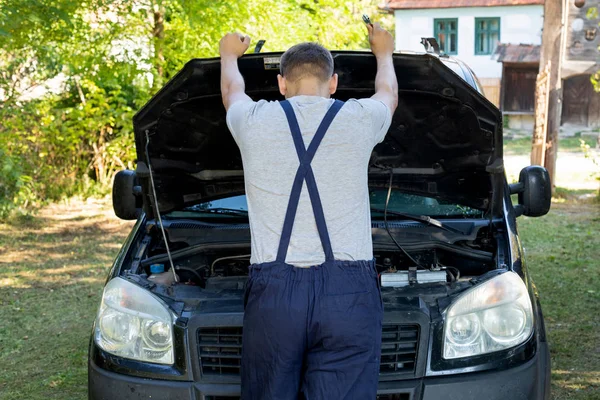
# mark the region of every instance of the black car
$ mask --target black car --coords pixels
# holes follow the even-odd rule
[[[517,216],[542,216],[550,207],[550,184],[547,171],[534,165],[521,171],[519,183],[508,185],[503,166],[502,113],[483,96],[473,72],[460,61],[434,54],[397,53],[393,57],[399,84],[399,104],[386,139],[375,148],[370,161],[369,176],[373,242],[385,308],[378,398],[398,400],[477,399],[549,399],[550,361],[544,322],[535,286],[528,274],[517,230]],[[192,60],[134,116],[137,163],[136,171],[121,171],[115,178],[112,197],[116,215],[124,219],[138,219],[110,270],[91,338],[89,356],[89,399],[175,399],[218,400],[239,398],[242,343],[243,300],[249,263],[250,241],[241,156],[227,128],[220,93],[220,66],[218,58]],[[376,66],[374,55],[365,52],[332,52],[339,77],[338,100],[372,96]],[[239,61],[248,94],[255,99],[281,99],[275,81],[281,52],[244,55]],[[518,193],[518,205],[510,198]]]

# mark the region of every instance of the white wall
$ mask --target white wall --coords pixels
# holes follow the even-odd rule
[[[434,37],[434,19],[441,18],[458,18],[458,54],[454,56],[466,62],[479,78],[501,78],[502,64],[492,59],[490,55],[475,55],[475,17],[501,17],[500,38],[501,43],[526,44],[541,44],[541,34],[543,23],[543,5],[531,5],[526,6],[475,7],[436,9],[395,10],[396,28],[396,49],[423,52],[424,48],[420,43],[421,37]]]

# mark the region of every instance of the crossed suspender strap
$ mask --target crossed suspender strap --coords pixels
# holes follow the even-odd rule
[[[332,248],[324,216],[323,209],[311,163],[321,142],[331,123],[344,103],[338,100],[334,101],[321,122],[308,148],[305,148],[301,133],[296,116],[290,103],[286,100],[280,103],[286,115],[300,164],[295,176],[285,217],[276,260],[280,262],[285,262],[290,241],[295,217],[303,184],[305,180],[312,206],[317,228],[325,256],[326,261],[334,261]]]

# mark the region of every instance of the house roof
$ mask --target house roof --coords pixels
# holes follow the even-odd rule
[[[545,0],[388,0],[384,8],[390,10],[415,9],[453,8],[462,7],[480,7],[503,6],[534,5],[543,5]]]
[[[499,43],[493,56],[498,62],[507,63],[540,63],[540,50],[541,46],[537,45],[523,44],[505,44]]]

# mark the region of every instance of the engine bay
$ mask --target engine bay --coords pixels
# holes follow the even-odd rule
[[[134,254],[134,259],[127,273],[148,282],[153,288],[165,295],[181,298],[183,293],[193,294],[215,290],[243,288],[248,274],[250,263],[250,248],[249,233],[245,226],[212,226],[209,233],[189,230],[198,228],[192,224],[170,224],[166,222],[166,233],[169,243],[173,268],[166,252],[166,247],[158,225],[150,225]],[[499,249],[498,241],[504,237],[496,230],[492,236],[486,223],[463,229],[469,234],[453,237],[446,233],[443,241],[439,240],[439,233],[430,227],[416,225],[409,228],[397,226],[391,230],[400,238],[410,229],[410,235],[418,239],[399,248],[389,239],[389,234],[374,226],[373,230],[375,262],[382,287],[400,288],[435,284],[451,285],[459,281],[468,281],[474,277],[499,268],[503,257]],[[428,234],[431,240],[425,240]],[[206,240],[209,235],[213,240]]]

